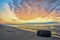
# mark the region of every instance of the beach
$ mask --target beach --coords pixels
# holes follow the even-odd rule
[[[60,38],[52,36],[50,37],[41,37],[37,36],[36,32],[34,31],[24,30],[18,27],[8,26],[4,25],[0,25],[0,40],[60,40]]]

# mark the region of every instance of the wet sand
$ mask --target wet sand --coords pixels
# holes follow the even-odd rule
[[[41,37],[37,36],[35,32],[33,32],[25,30],[19,29],[15,27],[10,26],[0,25],[0,40],[60,40],[59,38],[55,37],[51,36],[53,37]]]

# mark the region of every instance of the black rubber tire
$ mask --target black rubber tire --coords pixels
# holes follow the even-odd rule
[[[51,31],[43,30],[38,30],[37,32],[37,36],[46,37],[51,37]]]

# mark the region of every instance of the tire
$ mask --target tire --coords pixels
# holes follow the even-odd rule
[[[37,32],[37,36],[46,37],[51,37],[51,31],[43,30],[38,30]]]

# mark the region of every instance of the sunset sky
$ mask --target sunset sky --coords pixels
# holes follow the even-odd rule
[[[17,23],[15,24],[24,23],[29,23],[33,22],[37,23],[41,23],[44,22],[42,23],[47,22],[56,22],[60,23],[60,0],[0,0],[0,23]]]

